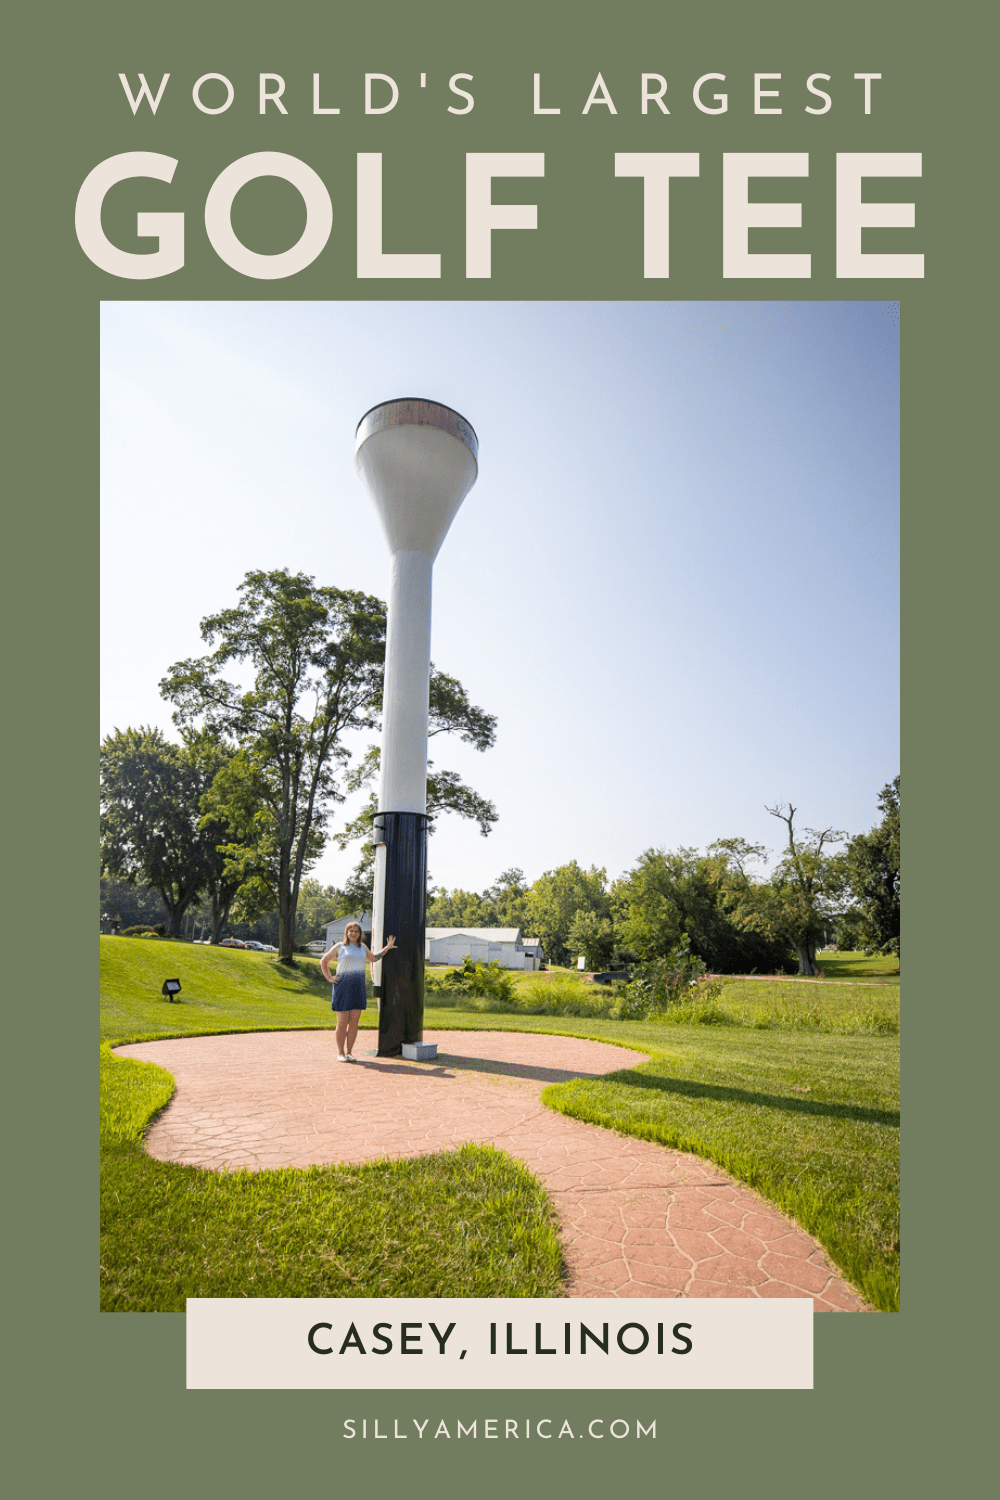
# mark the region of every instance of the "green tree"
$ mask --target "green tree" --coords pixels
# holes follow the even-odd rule
[[[160,684],[162,694],[175,705],[174,721],[185,726],[198,722],[218,736],[231,738],[240,748],[215,782],[209,811],[227,822],[236,836],[225,848],[231,876],[239,882],[244,919],[277,908],[280,961],[292,962],[297,902],[304,873],[323,847],[323,819],[340,794],[337,776],[349,757],[340,740],[345,731],[372,727],[381,684],[385,621],[381,601],[360,593],[317,587],[311,577],[280,570],[248,572],[239,589],[239,604],[201,621],[203,640],[218,647],[208,656],[176,663]],[[226,680],[231,668],[244,678],[249,667],[250,685]]]
[[[511,869],[503,872],[489,889],[480,894],[459,889],[433,891],[428,903],[427,914],[428,925],[444,927],[500,927],[524,929],[527,915],[526,903],[527,889],[522,870]]]
[[[622,948],[645,962],[668,956],[686,937],[694,953],[715,973],[772,972],[783,967],[789,952],[785,942],[739,926],[728,909],[727,880],[728,861],[718,845],[706,855],[687,847],[671,853],[662,848],[645,850],[634,868],[613,885],[612,893],[617,937]]]
[[[426,917],[428,926],[443,927],[484,927],[496,925],[493,920],[494,913],[477,893],[456,888],[450,891],[443,890],[434,892],[428,902]]]
[[[883,815],[880,823],[868,833],[855,836],[847,845],[847,873],[850,886],[860,911],[862,941],[867,952],[900,955],[901,912],[900,903],[900,779],[899,774],[879,792],[878,803]]]
[[[483,900],[491,909],[492,919],[488,925],[510,928],[520,928],[524,936],[535,936],[527,931],[529,921],[528,888],[523,871],[515,866],[504,871],[483,895]]]
[[[301,947],[312,941],[323,939],[325,923],[335,916],[340,915],[341,893],[336,887],[323,885],[315,878],[305,877],[300,888],[296,919],[296,944]],[[356,915],[356,908],[345,914]]]
[[[113,921],[122,929],[133,926],[167,924],[169,920],[169,915],[158,892],[143,886],[133,885],[109,875],[102,875],[100,879],[100,912],[103,932],[109,930]]]
[[[169,743],[158,729],[143,727],[113,732],[102,744],[100,755],[101,793],[101,870],[132,886],[140,885],[157,890],[167,911],[171,936],[180,936],[183,916],[202,891],[211,888],[220,868],[216,843],[221,831],[218,824],[202,825],[202,800],[225,759],[225,751],[194,735],[181,745]]]
[[[615,927],[610,917],[601,915],[594,909],[578,908],[570,923],[566,943],[570,961],[574,955],[582,955],[589,970],[603,970],[611,963],[617,944]]]
[[[237,605],[201,621],[202,638],[216,648],[210,655],[177,663],[160,684],[162,694],[175,705],[175,723],[199,724],[217,736],[230,738],[239,748],[214,783],[205,811],[227,822],[232,838],[224,847],[228,871],[239,883],[240,914],[245,921],[277,909],[279,959],[292,963],[298,902],[304,876],[325,845],[327,816],[350,788],[351,753],[343,737],[377,729],[381,703],[385,634],[385,605],[375,597],[316,584],[310,576],[280,570],[249,572],[240,587]],[[468,703],[460,684],[441,675],[437,720],[441,728],[461,727],[478,743],[490,737],[494,720]],[[456,779],[442,788],[442,800],[462,806],[463,791]],[[372,752],[361,763],[371,774]],[[227,680],[231,670],[243,681]]]
[[[454,734],[481,752],[493,746],[497,719],[471,703],[463,686],[455,679],[437,670],[432,662],[429,689],[428,740],[444,733]],[[497,819],[496,806],[462,782],[457,773],[438,769],[428,760],[426,803],[429,834],[442,813],[453,813],[478,824],[482,836],[487,837]],[[374,853],[372,826],[377,810],[377,798],[373,789],[361,811],[334,837],[341,850],[360,842],[360,859],[344,890],[355,907],[363,903],[370,907],[373,897]],[[346,790],[357,791],[371,785],[380,768],[380,749],[374,744],[348,775]],[[462,925],[492,925],[481,920],[473,924],[463,920]]]
[[[278,937],[282,932],[281,890],[283,869],[298,869],[299,879],[293,902],[285,903],[284,919],[290,940],[289,959],[294,948],[296,912],[302,876],[324,849],[323,824],[316,817],[305,830],[296,824],[305,815],[300,801],[297,806],[290,796],[285,818],[279,816],[282,794],[280,777],[267,774],[267,769],[256,759],[250,746],[237,751],[213,784],[203,803],[207,816],[227,824],[230,836],[220,849],[228,879],[237,892],[231,906],[232,921],[242,927],[251,927],[273,913],[278,912]],[[294,830],[291,852],[286,845],[290,827]]]
[[[428,736],[429,740],[441,734],[454,734],[481,752],[494,746],[497,719],[471,703],[465,689],[458,680],[440,671],[431,663],[430,671]]]
[[[685,929],[685,908],[691,910],[698,898],[692,866],[695,851],[682,849],[674,855],[663,849],[648,849],[640,857],[634,869],[617,881],[612,888],[613,906],[619,938],[624,947],[644,962],[668,954],[679,941]]]
[[[834,925],[834,941],[840,951],[857,951],[863,949],[865,944],[865,927],[863,914],[857,906],[850,906],[839,915]]]
[[[201,816],[198,827],[205,846],[205,868],[204,897],[206,901],[210,944],[218,943],[240,889],[241,878],[238,867],[227,857],[226,851],[231,845],[233,833],[225,807],[217,807],[213,797],[213,789],[219,778],[227,774],[234,752],[210,732],[187,730],[184,734],[187,755],[198,768],[203,789],[200,802]]]
[[[724,840],[714,845],[712,850],[727,858],[726,886],[728,910],[739,926],[788,943],[798,954],[799,974],[815,976],[820,972],[816,959],[816,947],[823,942],[845,904],[846,883],[846,856],[830,853],[827,846],[842,841],[847,835],[834,829],[808,830],[797,836],[794,826],[795,806],[782,803],[766,810],[786,824],[788,838],[785,853],[768,880],[758,884],[750,878],[746,864],[764,851],[741,840]]]
[[[550,961],[563,965],[575,960],[576,955],[569,946],[570,933],[578,913],[592,912],[599,919],[611,919],[611,904],[606,885],[606,870],[593,867],[584,871],[575,860],[554,870],[546,872],[531,886],[526,899],[528,925],[531,930],[527,935],[539,938]]]

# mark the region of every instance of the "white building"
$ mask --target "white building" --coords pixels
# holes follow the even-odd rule
[[[544,959],[540,942],[535,939],[522,939],[520,928],[447,928],[427,927],[426,932],[425,957],[428,964],[461,965],[467,954],[473,961],[496,962],[505,968],[531,971],[542,967]]]
[[[354,917],[341,917],[333,919],[324,924],[326,933],[325,946],[321,951],[326,951],[336,943],[343,943],[347,925],[354,922],[361,926],[363,942],[370,947],[372,940],[372,927],[373,923],[372,914],[368,912]]]

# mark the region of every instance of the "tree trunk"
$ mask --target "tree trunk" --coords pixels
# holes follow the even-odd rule
[[[799,974],[805,976],[818,976],[821,972],[815,958],[815,945],[812,941],[804,945],[798,944],[797,949],[799,961]]]
[[[287,870],[282,870],[279,875],[278,890],[278,962],[294,966],[294,940],[295,912],[291,897]]]
[[[182,924],[185,913],[194,898],[195,892],[190,893],[175,900],[160,887],[160,894],[169,917],[168,930],[169,936],[177,938],[182,937]]]
[[[212,892],[212,910],[210,944],[215,945],[219,943],[221,930],[228,920],[232,902],[232,898],[224,902],[220,902],[217,894]]]

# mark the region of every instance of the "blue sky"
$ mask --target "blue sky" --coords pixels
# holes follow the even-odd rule
[[[282,567],[387,597],[389,562],[375,512],[353,468],[354,427],[369,406],[402,395],[422,395],[459,409],[480,437],[480,477],[458,513],[434,567],[433,658],[500,720],[496,747],[485,754],[437,739],[431,754],[495,802],[501,818],[489,838],[455,817],[442,818],[429,850],[434,883],[480,890],[512,864],[532,878],[571,859],[621,875],[648,846],[703,846],[736,834],[778,850],[783,830],[764,805],[791,799],[802,825],[864,831],[877,820],[876,793],[898,770],[899,305],[893,302],[105,303],[102,312],[102,736],[125,725],[156,724],[175,733],[156,684],[174,660],[203,652],[199,619],[232,603],[248,569]],[[331,850],[312,873],[338,884],[356,857]]]

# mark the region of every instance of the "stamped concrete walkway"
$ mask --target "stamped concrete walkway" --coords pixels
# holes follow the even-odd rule
[[[539,1102],[546,1084],[607,1073],[645,1061],[646,1054],[575,1038],[503,1032],[434,1032],[424,1038],[438,1043],[438,1061],[419,1064],[373,1056],[374,1033],[360,1033],[355,1065],[336,1063],[333,1033],[328,1030],[194,1037],[121,1046],[119,1055],[156,1063],[175,1076],[177,1092],[148,1135],[147,1148],[154,1158],[214,1170],[342,1163],[434,1153],[470,1142],[494,1144],[525,1163],[548,1190],[560,1222],[571,1297],[813,1297],[816,1310],[866,1310],[863,1300],[835,1271],[818,1244],[757,1195],[706,1160],[559,1115]]]

